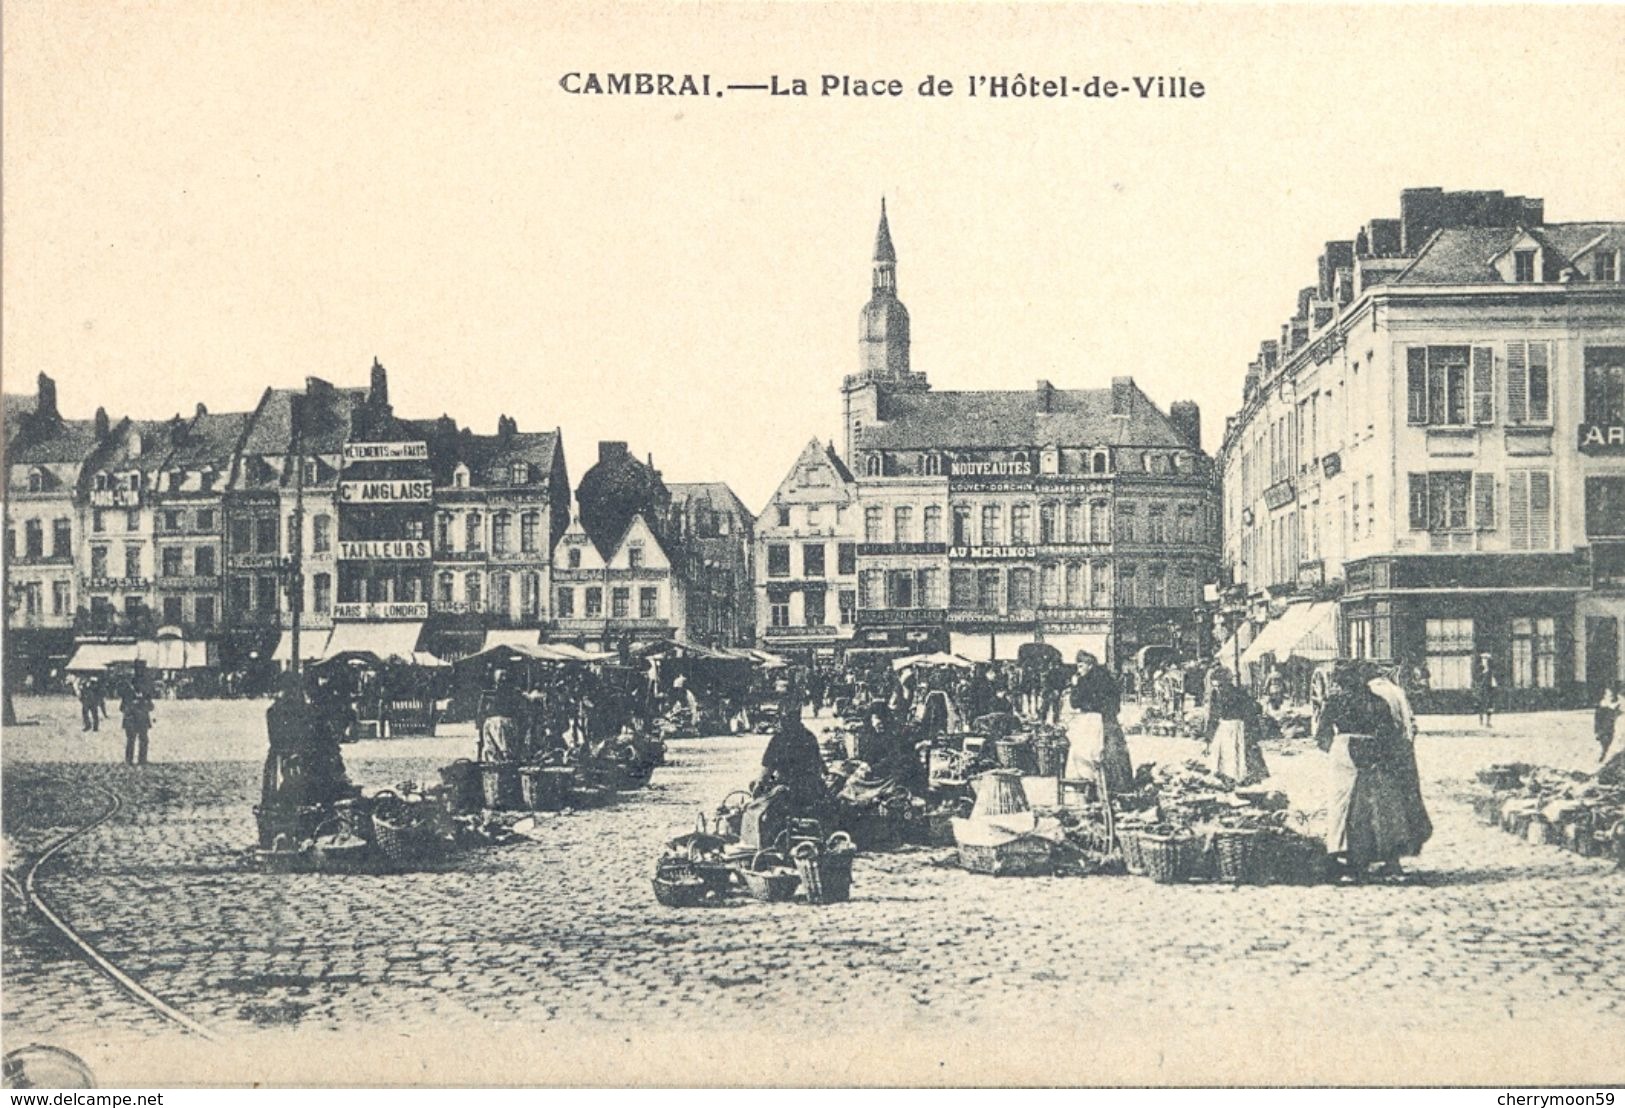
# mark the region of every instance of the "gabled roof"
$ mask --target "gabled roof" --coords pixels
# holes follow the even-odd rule
[[[40,465],[78,463],[82,464],[88,461],[99,445],[93,420],[60,419],[47,429],[29,424],[28,420],[18,429],[18,437],[7,443],[6,460],[8,465]]]
[[[304,435],[306,453],[337,454],[350,435],[352,410],[366,399],[366,388],[335,388],[323,386],[313,390],[267,389],[252,417],[252,425],[243,444],[243,453],[254,455],[284,455],[291,447],[293,397],[304,394]]]
[[[715,511],[733,513],[742,519],[749,520],[754,517],[731,487],[724,482],[674,482],[667,485],[674,508],[680,508],[686,512],[690,501],[709,502]]]
[[[1113,389],[1051,390],[1048,411],[1042,411],[1036,390],[903,393],[887,395],[881,412],[882,422],[860,430],[859,447],[887,449],[916,449],[968,447],[1027,447],[1055,444],[1083,446],[1110,445],[1186,447],[1166,417],[1137,387],[1132,388],[1127,417],[1112,416]]]
[[[1426,242],[1416,257],[1392,282],[1409,285],[1503,283],[1493,264],[1525,236],[1532,238],[1547,251],[1544,280],[1598,249],[1618,248],[1625,243],[1625,222],[1549,224],[1530,227],[1468,227],[1440,229]],[[1578,277],[1586,280],[1590,274],[1581,267]]]
[[[835,452],[833,446],[825,446],[815,437],[807,443],[780,481],[763,513],[758,514],[757,519],[795,487],[798,473],[808,465],[829,465],[836,474],[837,479],[846,489],[849,498],[856,497],[855,480],[849,470]]]
[[[183,439],[170,453],[166,468],[190,469],[209,465],[219,471],[227,471],[250,421],[251,413],[220,413],[200,412],[187,428]]]
[[[602,553],[606,565],[613,563],[636,531],[641,530],[660,552],[669,567],[675,571],[677,563],[671,552],[642,512],[636,512],[632,517],[618,539],[608,551]]]

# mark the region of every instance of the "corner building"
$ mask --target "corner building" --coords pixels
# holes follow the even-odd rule
[[[910,319],[897,294],[896,257],[884,205],[874,251],[872,295],[860,318],[860,372],[846,378],[842,387],[847,459],[858,485],[856,646],[952,650],[974,659],[1014,657],[1021,644],[1036,640],[1055,644],[1066,656],[1087,647],[1112,666],[1126,666],[1144,646],[1168,645],[1187,658],[1202,653],[1204,626],[1198,611],[1203,585],[1215,578],[1218,556],[1216,489],[1211,461],[1200,449],[1200,410],[1189,402],[1175,402],[1165,414],[1126,376],[1115,376],[1106,388],[1067,390],[1040,379],[1030,391],[937,392],[909,363]]]
[[[1427,666],[1430,685],[1416,699],[1421,710],[1469,711],[1474,655],[1489,653],[1502,708],[1529,709],[1582,704],[1621,677],[1625,623],[1625,283],[1620,282],[1625,223],[1549,223],[1539,199],[1428,188],[1402,192],[1399,219],[1373,219],[1351,239],[1326,243],[1316,283],[1300,291],[1296,312],[1248,370],[1242,410],[1228,421],[1220,462],[1225,493],[1225,569],[1263,607],[1298,591],[1339,597],[1341,654]]]

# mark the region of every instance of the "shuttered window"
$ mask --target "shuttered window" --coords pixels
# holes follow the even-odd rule
[[[1507,422],[1514,424],[1549,424],[1551,420],[1550,379],[1550,344],[1545,342],[1520,342],[1507,343],[1506,367]]]
[[[1514,470],[1507,473],[1509,546],[1514,550],[1545,550],[1552,548],[1553,515],[1552,477],[1548,470]]]
[[[1474,347],[1472,353],[1472,422],[1477,425],[1489,425],[1495,422],[1494,355],[1492,347]]]
[[[1409,497],[1409,529],[1414,530],[1426,530],[1428,525],[1428,475],[1424,473],[1410,473],[1408,477]]]
[[[1408,390],[1407,421],[1412,424],[1424,424],[1428,421],[1427,384],[1427,352],[1425,347],[1412,347],[1407,349],[1407,378]]]
[[[1479,472],[1474,475],[1474,518],[1476,531],[1494,531],[1496,527],[1496,519],[1495,474]]]

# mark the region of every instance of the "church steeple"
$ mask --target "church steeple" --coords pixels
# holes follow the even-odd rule
[[[864,376],[876,379],[893,379],[909,372],[909,318],[906,309],[897,297],[896,274],[896,255],[891,236],[884,196],[875,241],[873,263],[872,295],[862,314],[860,333],[861,370]]]

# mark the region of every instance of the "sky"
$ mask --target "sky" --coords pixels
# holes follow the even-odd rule
[[[1325,241],[1350,237],[1370,218],[1395,216],[1403,187],[1486,188],[1545,198],[1548,220],[1625,219],[1625,118],[1617,109],[1625,10],[1581,7],[1094,7],[812,4],[559,5],[86,3],[6,4],[4,29],[3,282],[0,385],[24,393],[41,370],[56,378],[64,411],[158,418],[194,409],[249,410],[265,386],[298,386],[308,375],[359,386],[375,356],[388,368],[396,411],[411,418],[446,414],[487,433],[506,412],[525,430],[562,428],[572,481],[595,460],[600,439],[626,440],[673,481],[724,480],[759,511],[809,438],[838,438],[841,376],[854,371],[880,196],[888,198],[901,295],[913,318],[913,366],[940,389],[1098,387],[1129,374],[1159,403],[1198,401],[1207,448],[1214,450],[1260,340],[1277,336]],[[905,97],[595,97],[566,95],[559,78],[573,71],[711,73],[715,85],[838,75],[901,79]],[[1182,75],[1205,84],[1201,100],[967,98],[967,75]],[[928,74],[955,81],[955,96],[924,98],[913,91]]]

